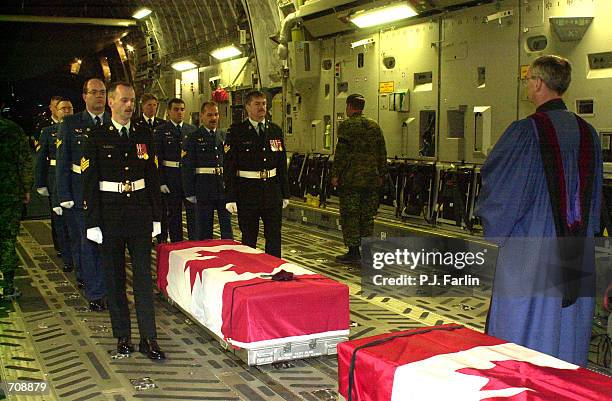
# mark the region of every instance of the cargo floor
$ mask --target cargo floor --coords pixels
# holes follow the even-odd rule
[[[250,368],[232,354],[224,351],[219,344],[200,327],[160,297],[156,297],[158,340],[168,359],[161,363],[154,363],[137,352],[128,358],[116,359],[111,355],[116,345],[111,333],[108,313],[89,312],[84,299],[76,287],[72,273],[63,273],[51,243],[49,220],[24,221],[19,238],[18,252],[23,265],[18,271],[16,280],[24,295],[16,302],[0,304],[0,347],[2,380],[46,380],[50,385],[50,393],[43,395],[9,395],[10,400],[238,400],[309,400],[336,400],[337,368],[335,355]],[[453,297],[397,299],[374,293],[363,293],[359,284],[359,271],[334,262],[334,257],[345,250],[337,233],[286,220],[283,226],[283,257],[347,284],[350,289],[351,339],[396,330],[450,322],[457,322],[483,331],[490,293],[458,295]],[[128,262],[128,292],[131,303],[131,274]],[[137,341],[138,333],[135,327],[132,337]]]

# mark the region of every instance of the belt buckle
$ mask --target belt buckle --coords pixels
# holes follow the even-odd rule
[[[129,192],[127,193],[132,192],[132,185],[131,181],[127,180],[123,183],[122,184],[122,188],[121,192],[124,193]]]
[[[269,178],[269,174],[268,170],[262,170],[258,173],[260,174],[260,179],[265,179]]]
[[[222,168],[223,167],[215,167],[214,169],[214,173],[217,175],[221,175],[223,171]]]

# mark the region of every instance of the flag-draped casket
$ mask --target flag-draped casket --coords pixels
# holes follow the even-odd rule
[[[444,400],[461,401],[593,401],[612,400],[612,379],[542,353],[480,333],[458,325],[444,325],[385,334],[345,342],[338,345],[338,357],[339,391],[347,400],[358,401],[440,401]],[[352,394],[349,399],[349,386]]]
[[[249,356],[249,364],[261,364],[288,359],[334,353],[336,344],[347,338],[350,324],[347,286],[296,265],[231,240],[209,240],[205,241],[188,241],[171,244],[163,244],[157,247],[157,287],[184,311],[222,340],[236,348],[261,351]],[[293,274],[293,279],[285,281],[275,280],[292,275],[278,274],[283,271]]]

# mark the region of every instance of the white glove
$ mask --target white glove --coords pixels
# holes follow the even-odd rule
[[[170,191],[167,185],[164,184],[160,186],[160,191],[165,194],[171,193],[170,192]]]
[[[197,203],[197,201],[196,196],[189,196],[191,197],[186,197],[186,198],[189,202],[193,204]]]
[[[237,212],[237,206],[236,202],[228,202],[230,203],[226,203],[226,210],[233,214],[236,214]]]
[[[59,216],[61,216],[63,212],[62,209],[62,207],[53,207],[52,209],[55,214]]]
[[[282,202],[282,207],[283,209],[287,207],[289,204],[289,199],[283,199]]]
[[[94,228],[89,228],[86,233],[87,239],[99,244],[102,244],[103,240],[103,236],[100,227],[92,227]]]
[[[72,201],[61,202],[60,205],[62,207],[68,209],[72,208],[74,205],[74,201],[70,200]]]
[[[161,234],[161,222],[153,222],[153,224],[152,237],[156,237],[157,235]]]
[[[39,187],[41,188],[37,188],[37,191],[40,195],[49,197],[49,193],[47,187]]]

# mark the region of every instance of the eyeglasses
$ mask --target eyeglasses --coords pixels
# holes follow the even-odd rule
[[[525,86],[529,80],[536,80],[540,78],[541,77],[535,76],[525,76],[522,80],[522,82]]]
[[[99,95],[105,96],[107,92],[104,90],[91,90],[86,92],[86,93],[89,94],[96,96]]]

